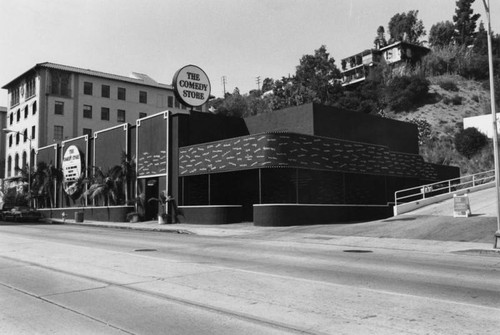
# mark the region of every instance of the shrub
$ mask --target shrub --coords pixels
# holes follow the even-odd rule
[[[467,128],[460,131],[456,134],[454,139],[455,147],[458,152],[464,156],[469,159],[481,150],[488,142],[487,136],[480,132],[477,128],[471,127],[472,128]]]
[[[430,123],[423,119],[420,119],[414,118],[409,120],[408,121],[408,122],[416,125],[418,129],[418,135],[419,145],[423,144],[426,140],[430,139],[431,135],[431,127]]]
[[[395,112],[406,111],[414,107],[427,97],[430,83],[427,79],[415,75],[413,76],[402,76],[393,78],[388,84],[385,89],[385,96],[388,107],[395,111]]]
[[[479,103],[479,97],[476,93],[475,95],[473,95],[471,99],[476,102]]]
[[[455,105],[461,105],[462,103],[462,97],[458,95],[454,95],[451,100],[452,104]]]
[[[446,81],[442,81],[439,85],[441,88],[447,91],[453,91],[455,92],[459,90],[458,87],[453,81],[449,80],[444,80]]]

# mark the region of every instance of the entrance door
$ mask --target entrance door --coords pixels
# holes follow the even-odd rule
[[[145,195],[146,200],[145,209],[145,220],[157,220],[158,210],[158,201],[149,201],[149,199],[154,198],[159,198],[159,178],[148,178],[146,181]]]

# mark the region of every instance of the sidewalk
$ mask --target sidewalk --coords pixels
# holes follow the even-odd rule
[[[67,224],[94,227],[151,231],[179,234],[191,234],[204,236],[254,238],[286,243],[300,243],[330,245],[345,248],[354,252],[366,252],[372,249],[384,249],[433,253],[454,253],[484,256],[500,256],[500,250],[493,249],[493,236],[492,243],[453,241],[443,241],[428,239],[396,238],[387,237],[361,236],[335,235],[335,225],[318,225],[294,227],[256,227],[250,222],[220,225],[176,224],[159,224],[155,221],[150,221],[133,223],[125,222],[110,222],[92,221],[76,222],[70,219],[66,220],[52,219],[52,224]],[[341,229],[348,226],[356,226],[354,225],[342,225]]]

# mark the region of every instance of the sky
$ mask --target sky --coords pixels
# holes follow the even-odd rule
[[[339,67],[341,59],[372,47],[377,28],[382,25],[386,30],[391,16],[416,9],[428,33],[433,24],[452,19],[455,9],[455,0],[68,0],[0,0],[0,87],[5,85],[38,63],[51,62],[126,76],[133,72],[145,73],[160,83],[171,84],[175,72],[185,65],[193,64],[202,68],[210,79],[213,95],[219,97],[224,94],[223,77],[226,91],[232,92],[237,86],[242,94],[258,87],[257,77],[279,79],[294,73],[301,57],[314,51],[324,45]],[[491,14],[493,31],[500,33],[500,6],[493,0]],[[475,13],[481,14],[480,20],[487,21],[483,1],[476,0],[473,7]],[[7,106],[7,90],[0,91],[0,106]]]

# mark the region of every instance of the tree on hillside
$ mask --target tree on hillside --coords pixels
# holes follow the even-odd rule
[[[245,98],[240,93],[239,89],[236,87],[231,94],[227,93],[223,101],[219,105],[217,109],[217,113],[222,115],[240,117],[244,117],[247,113],[248,106]]]
[[[300,60],[300,62],[296,69],[295,80],[297,85],[305,87],[305,91],[312,91],[315,97],[313,102],[329,105],[334,101],[336,88],[335,87],[335,80],[340,78],[340,72],[336,66],[335,61],[326,50],[326,48],[323,44],[319,49],[315,50],[314,55],[304,55]]]
[[[274,88],[274,80],[271,78],[265,78],[263,81],[262,88],[261,90],[263,93],[271,90]]]
[[[480,14],[473,14],[473,10],[471,7],[475,0],[458,0],[456,3],[455,15],[453,17],[453,21],[455,25],[455,39],[458,44],[463,45],[470,45],[474,42],[475,32],[477,24]]]
[[[387,45],[387,41],[385,38],[385,30],[383,26],[379,26],[377,30],[377,35],[374,40],[374,46],[376,49],[384,47]]]
[[[406,13],[399,13],[394,15],[389,22],[390,43],[404,40],[411,43],[419,44],[419,39],[427,34],[426,33],[422,20],[418,20],[418,10],[411,10]]]
[[[283,78],[274,82],[272,104],[271,108],[274,110],[284,108],[290,106],[296,106],[312,102],[327,105],[333,105],[340,95],[342,89],[337,80],[340,78],[340,72],[335,64],[335,60],[329,56],[324,45],[315,51],[314,55],[305,55],[300,59],[300,63],[296,68],[296,72],[294,76]]]
[[[429,44],[434,47],[438,46],[441,47],[449,45],[453,40],[455,33],[455,27],[453,23],[447,20],[442,22],[437,23],[432,26],[429,33]]]
[[[471,128],[467,128],[462,130],[456,134],[454,139],[455,145],[457,151],[464,156],[469,159],[480,151],[488,142],[488,138],[482,133],[477,130],[478,129],[473,127]]]

